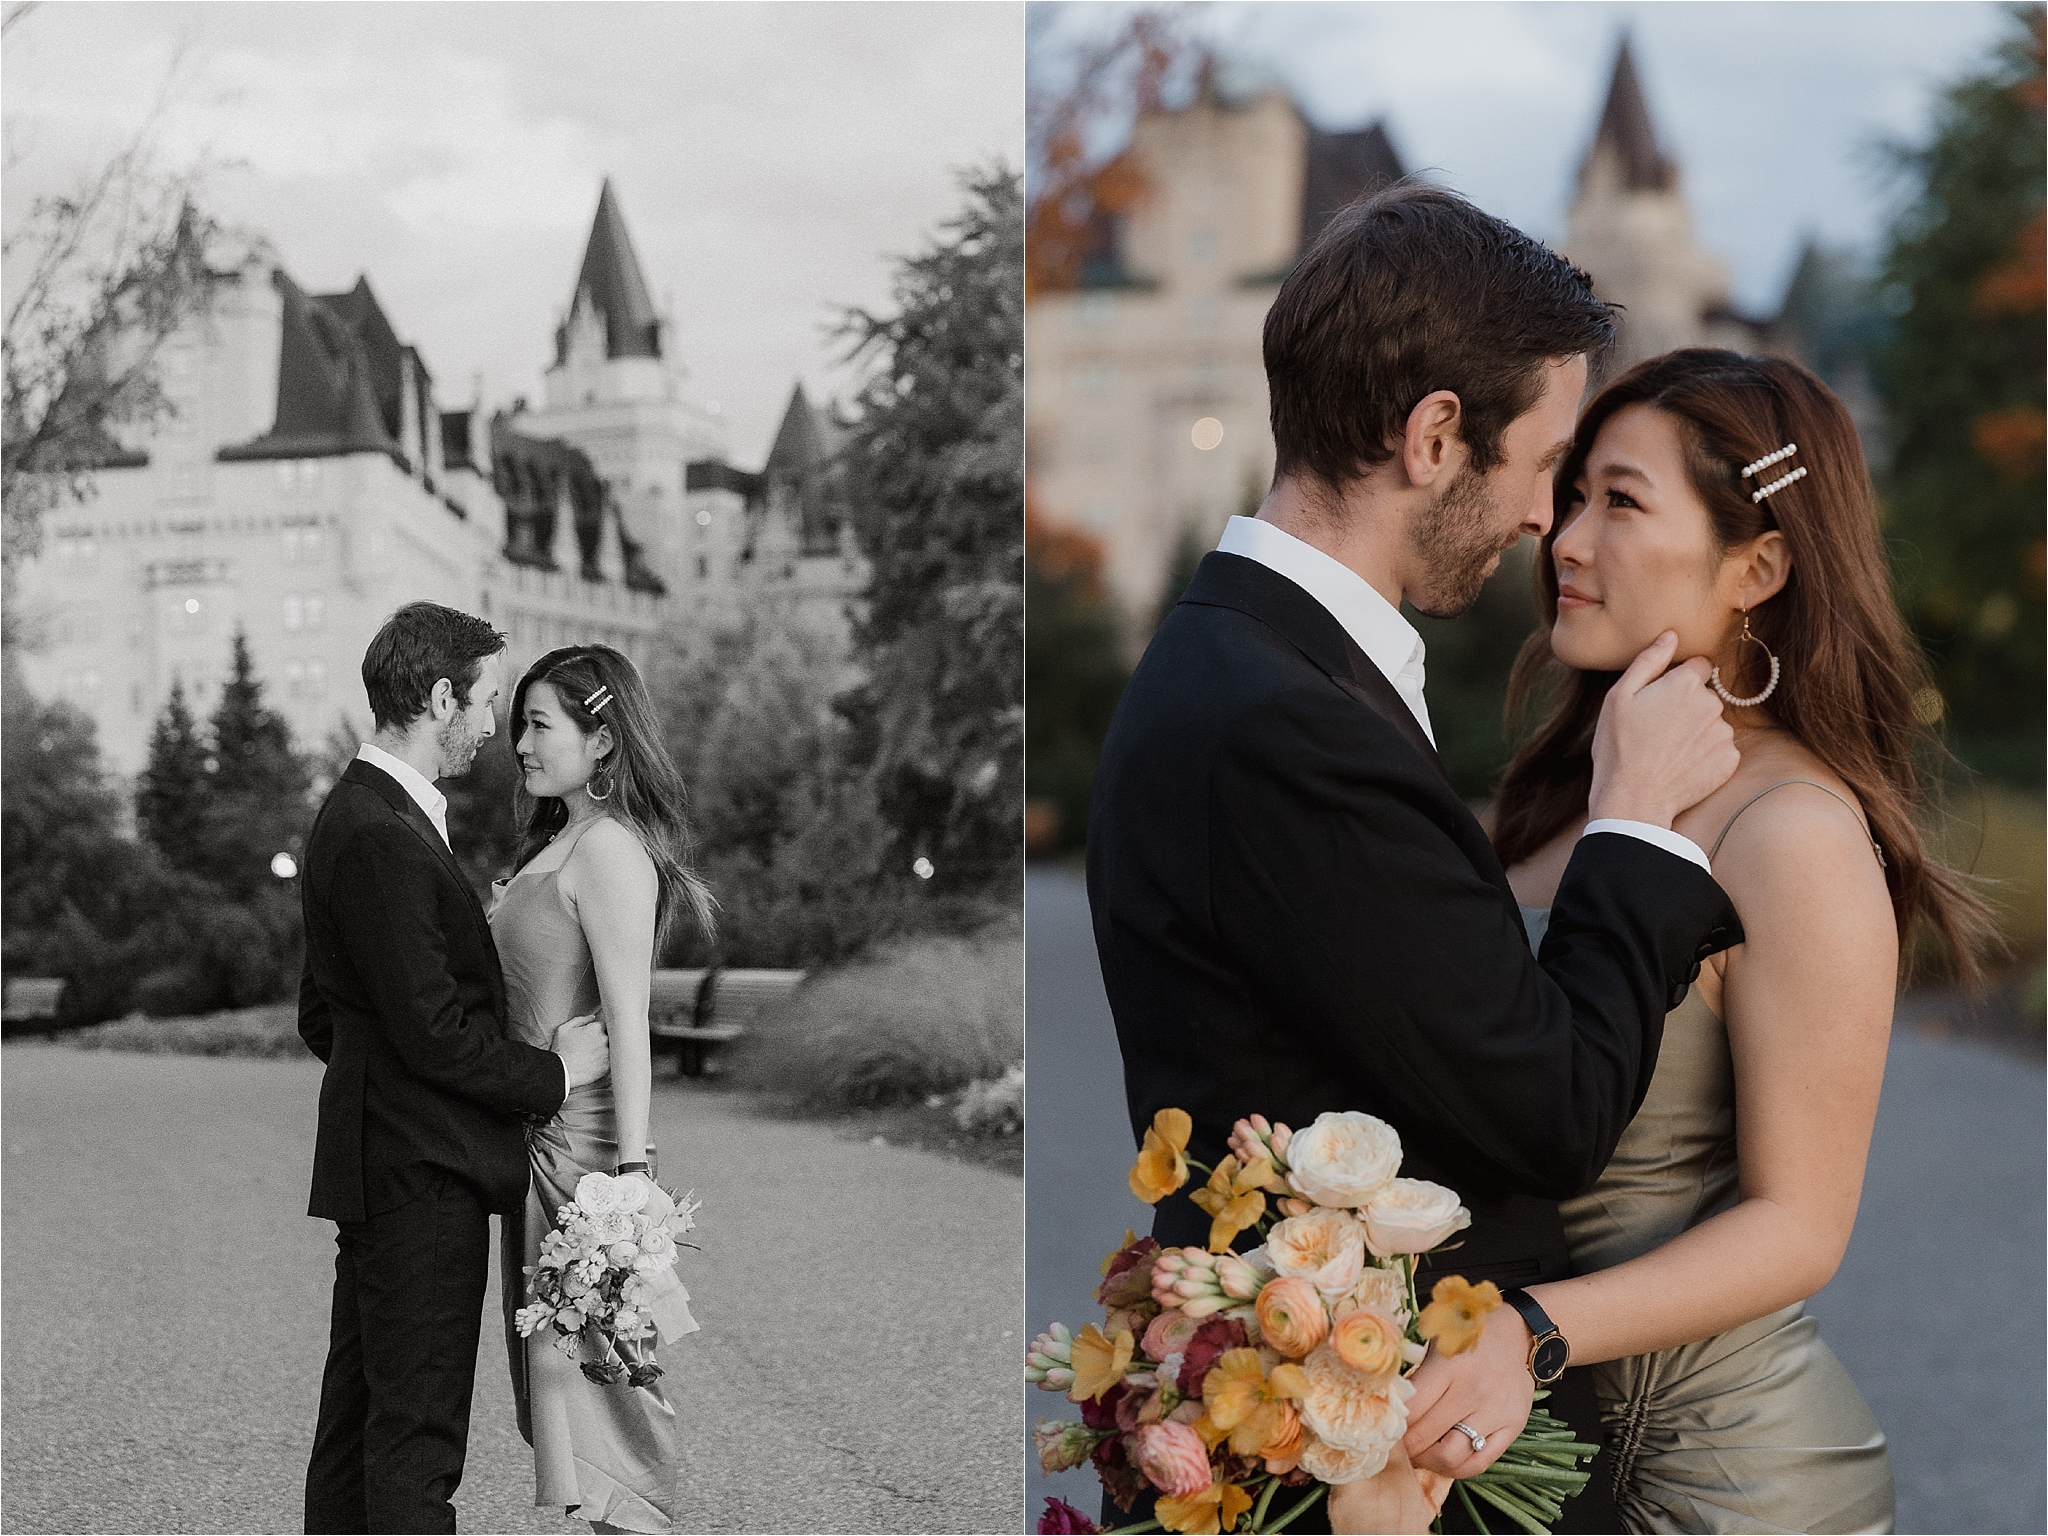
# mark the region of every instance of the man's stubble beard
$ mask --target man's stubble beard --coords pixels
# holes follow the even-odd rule
[[[468,772],[484,737],[466,722],[466,710],[458,709],[457,713],[441,726],[436,740],[441,762],[441,778],[459,777]]]
[[[1440,619],[1457,617],[1474,606],[1490,574],[1489,563],[1503,552],[1505,534],[1485,476],[1466,465],[1419,515],[1410,536],[1421,559],[1421,579],[1404,593],[1409,603],[1422,615]]]

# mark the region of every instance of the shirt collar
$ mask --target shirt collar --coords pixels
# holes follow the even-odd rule
[[[361,746],[358,757],[390,775],[422,809],[446,839],[444,816],[447,800],[434,784],[409,764],[372,743],[365,742]]]
[[[1418,631],[1369,582],[1335,558],[1262,519],[1232,515],[1226,526],[1217,550],[1256,561],[1297,583],[1335,618],[1389,682],[1424,663],[1425,645]]]

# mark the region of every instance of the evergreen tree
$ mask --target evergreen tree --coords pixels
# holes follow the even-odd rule
[[[203,866],[203,849],[212,783],[205,766],[209,753],[187,705],[181,681],[174,681],[169,699],[153,730],[148,761],[136,783],[134,808],[138,830],[174,869],[194,872]]]
[[[1934,660],[1941,699],[1926,701],[1929,714],[1946,709],[1955,750],[1975,767],[2016,781],[2039,783],[2043,762],[2044,385],[2043,132],[2042,7],[2015,9],[2016,33],[1986,66],[1943,92],[1932,137],[1924,146],[1895,151],[1912,197],[1890,233],[1882,278],[1896,316],[1893,338],[1877,355],[1878,381],[1892,425],[1893,455],[1883,492],[1898,584],[1905,609]]]
[[[1034,854],[1079,848],[1085,837],[1092,783],[1099,749],[1128,676],[1121,655],[1119,615],[1102,588],[1100,543],[1082,534],[1045,525],[1026,505],[1026,598],[1030,619],[1026,636],[1026,789],[1032,813],[1027,821]]]
[[[896,839],[883,868],[906,871],[921,856],[937,869],[929,889],[961,893],[1005,887],[1018,873],[1022,751],[1022,207],[1018,177],[999,168],[965,178],[966,206],[926,252],[901,262],[890,316],[851,312],[845,327],[856,353],[878,363],[859,399],[861,414],[846,457],[849,496],[873,580],[853,639],[869,679],[838,706],[854,727],[853,764],[867,772]]]
[[[206,833],[197,869],[239,902],[280,887],[271,865],[279,852],[299,857],[310,822],[310,769],[292,746],[289,725],[263,702],[262,685],[255,677],[245,635],[239,629],[234,637],[232,672],[209,724],[216,766],[207,802]]]

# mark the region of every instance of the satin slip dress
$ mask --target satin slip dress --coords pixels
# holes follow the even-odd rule
[[[572,1090],[553,1119],[529,1126],[527,1137],[532,1179],[524,1211],[503,1218],[501,1267],[507,1347],[521,1433],[534,1450],[537,1504],[631,1531],[658,1532],[671,1529],[678,1458],[675,1414],[661,1377],[648,1387],[596,1383],[584,1376],[578,1361],[598,1357],[587,1344],[576,1359],[565,1355],[545,1328],[522,1340],[512,1325],[513,1314],[528,1301],[523,1267],[534,1265],[560,1206],[573,1200],[577,1183],[588,1171],[611,1172],[618,1162],[616,1110],[610,1076]],[[520,1040],[547,1049],[555,1027],[575,1016],[596,1013],[601,1002],[594,964],[578,918],[559,887],[559,868],[592,822],[584,823],[551,869],[527,869],[496,885],[490,923],[506,981],[508,1027]],[[678,1283],[653,1312],[664,1342],[698,1327],[687,1308],[687,1294]],[[621,1344],[629,1362],[645,1352],[647,1345]],[[646,1161],[658,1167],[652,1145]]]
[[[1591,1366],[1617,1508],[1630,1532],[1892,1532],[1894,1489],[1884,1433],[1800,1302],[1709,1339]],[[1643,1255],[1739,1202],[1734,1073],[1726,1029],[1695,989],[1665,1019],[1663,1042],[1645,1100],[1593,1190],[1560,1206],[1576,1273],[1592,1273]],[[1540,948],[1549,909],[1524,907],[1532,948]]]

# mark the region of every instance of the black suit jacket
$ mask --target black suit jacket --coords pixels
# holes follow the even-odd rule
[[[323,804],[309,840],[302,883],[306,960],[300,995],[299,1033],[327,1067],[321,1089],[310,1215],[353,1222],[403,1204],[431,1188],[432,1169],[443,1169],[473,1187],[490,1211],[520,1209],[530,1180],[521,1115],[552,1116],[565,1098],[565,1075],[559,1056],[506,1037],[504,979],[483,910],[441,836],[403,787],[381,769],[354,760]]]
[[[1211,552],[1151,643],[1119,706],[1100,757],[1087,848],[1093,928],[1122,1051],[1134,1134],[1169,1104],[1192,1114],[1191,1152],[1213,1165],[1235,1120],[1256,1111],[1301,1128],[1325,1110],[1364,1110],[1388,1120],[1403,1137],[1403,1173],[1452,1185],[1474,1215],[1446,1269],[1511,1286],[1571,1272],[1555,1204],[1595,1181],[1649,1085],[1664,1021],[1706,956],[1741,939],[1726,895],[1700,867],[1637,838],[1602,833],[1580,841],[1556,898],[1540,959],[1531,955],[1500,861],[1399,696],[1328,611],[1293,582],[1248,558]],[[1153,1230],[1163,1244],[1206,1244],[1209,1220],[1183,1193],[1160,1203]]]

